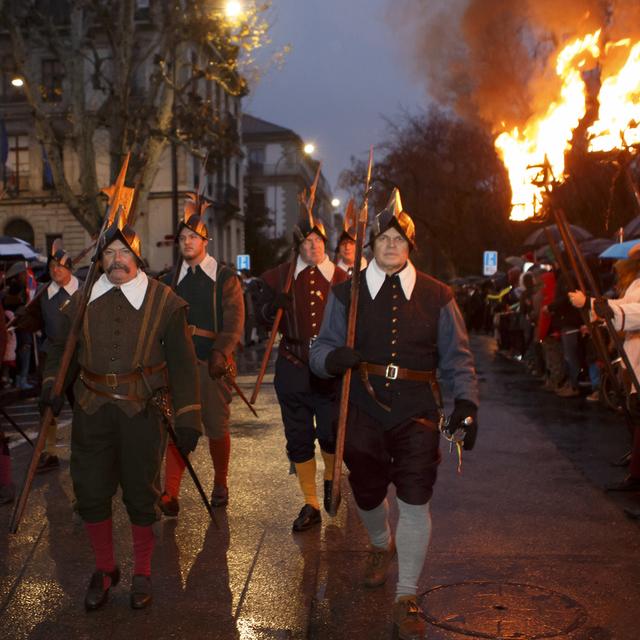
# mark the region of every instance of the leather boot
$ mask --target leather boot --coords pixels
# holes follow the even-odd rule
[[[96,571],[92,574],[88,588],[84,598],[85,610],[92,611],[101,608],[108,600],[109,589],[117,585],[120,578],[120,570],[117,565],[112,572]],[[105,577],[108,581],[108,585],[105,589]]]
[[[215,484],[211,495],[211,507],[223,507],[228,505],[229,499],[229,495],[228,488],[222,485]]]
[[[622,482],[613,483],[605,486],[605,491],[610,492],[640,492],[640,479],[633,476],[628,475]]]
[[[130,606],[134,609],[143,609],[152,604],[152,590],[151,579],[149,576],[141,575],[134,575],[132,579],[130,597]]]
[[[294,520],[292,528],[294,532],[301,532],[321,523],[321,519],[320,510],[306,503],[301,510],[297,518]]]
[[[363,583],[366,588],[375,588],[381,586],[386,582],[389,566],[395,556],[396,552],[395,541],[391,538],[388,548],[384,548],[372,546],[368,556]]]
[[[399,640],[423,640],[425,636],[425,623],[419,605],[418,607],[416,596],[400,596],[394,604],[393,611],[393,622],[396,628]]]

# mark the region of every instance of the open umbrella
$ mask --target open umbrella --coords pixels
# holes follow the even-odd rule
[[[541,227],[529,235],[524,241],[523,246],[527,248],[538,248],[548,244],[547,234],[545,233],[545,229],[549,229],[553,238],[557,243],[561,240],[561,236],[556,224],[545,227]],[[575,239],[579,243],[592,238],[592,234],[583,228],[575,225],[569,225],[571,231]]]
[[[598,256],[614,244],[614,240],[603,238],[592,238],[581,243],[580,242],[580,247],[584,255],[593,255]]]
[[[0,236],[0,257],[7,258],[5,257],[21,258],[28,260],[38,259],[39,255],[30,244],[20,239],[8,236]]]
[[[631,240],[620,243],[614,243],[606,250],[599,254],[599,257],[605,259],[614,259],[616,260],[628,258],[629,251],[636,245],[640,244],[640,240],[636,239],[635,240]]]

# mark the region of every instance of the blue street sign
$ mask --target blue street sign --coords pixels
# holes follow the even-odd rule
[[[251,262],[249,254],[239,254],[236,258],[236,267],[238,271],[245,270],[250,270],[250,266]]]
[[[498,262],[498,251],[484,251],[483,258],[483,275],[488,276],[495,274],[497,270]]]

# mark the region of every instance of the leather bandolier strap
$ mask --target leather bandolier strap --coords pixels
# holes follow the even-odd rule
[[[373,375],[383,377],[389,380],[406,380],[418,382],[424,382],[430,385],[439,412],[442,417],[443,413],[443,403],[442,396],[435,370],[415,370],[399,367],[393,364],[383,365],[361,362],[359,366],[360,377],[367,392],[376,403],[390,413],[391,407],[379,401],[369,380],[369,375]]]
[[[116,374],[115,373],[99,374],[82,367],[79,378],[88,389],[97,395],[111,399],[141,402],[146,402],[149,398],[142,398],[133,394],[119,394],[114,392],[109,392],[94,386],[96,384],[102,385],[115,389],[119,386],[126,384],[133,383],[143,379],[143,376],[149,376],[166,370],[167,365],[165,361],[161,363],[129,372]]]

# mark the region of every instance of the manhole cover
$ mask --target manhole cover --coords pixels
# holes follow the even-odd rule
[[[467,582],[456,584],[438,586],[422,595],[422,606],[426,619],[435,626],[472,637],[506,640],[512,639],[527,640],[556,637],[577,629],[586,619],[586,611],[581,605],[565,595],[546,589],[526,584],[487,582]]]

